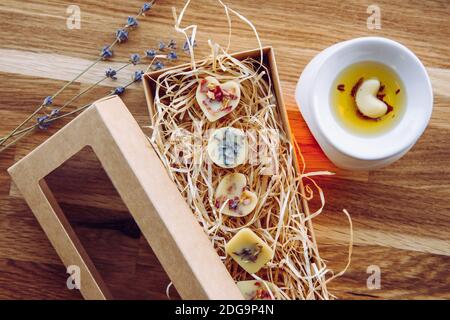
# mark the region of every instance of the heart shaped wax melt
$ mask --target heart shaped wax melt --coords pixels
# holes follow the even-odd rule
[[[234,110],[237,106],[240,100],[240,86],[238,82],[234,81],[229,81],[222,84],[215,78],[209,75],[208,77],[201,79],[196,92],[196,99],[198,104],[210,122],[213,122],[225,116]]]
[[[245,281],[240,281],[236,283],[239,289],[243,295],[246,300],[272,300],[272,295],[275,299],[279,299],[278,291],[279,291],[278,287],[271,282],[255,280],[247,280]]]
[[[246,177],[240,173],[232,173],[225,176],[218,185],[215,196],[215,205],[217,209],[222,208],[223,204],[228,201],[222,211],[223,214],[235,217],[242,217],[247,215],[255,209],[258,200],[256,195],[248,190],[244,190],[247,184]]]

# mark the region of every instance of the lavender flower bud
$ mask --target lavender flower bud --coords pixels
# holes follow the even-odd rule
[[[154,70],[159,70],[163,68],[164,68],[164,64],[160,61],[156,61],[153,65],[154,66],[152,66]]]
[[[108,68],[105,73],[105,76],[114,80],[118,79],[117,78],[116,76],[117,74],[117,73],[114,69],[110,68]]]
[[[130,62],[134,65],[138,64],[140,61],[140,55],[138,54],[132,54],[130,57]]]
[[[131,16],[130,15],[127,19],[127,25],[128,27],[132,27],[133,28],[138,26],[138,22],[137,19]]]
[[[119,42],[124,42],[128,40],[128,31],[124,29],[118,29],[116,32],[116,37]]]
[[[110,48],[109,46],[105,46],[105,48],[104,46],[101,52],[101,56],[103,60],[105,60],[112,57],[113,56],[113,52]]]
[[[143,71],[135,71],[134,75],[133,76],[133,81],[138,82],[142,80],[142,77],[144,73]]]
[[[44,115],[44,116],[37,117],[36,119],[38,126],[39,129],[42,130],[46,130],[50,125],[50,123],[45,121],[50,117],[48,115]]]
[[[116,95],[120,95],[119,96],[124,93],[125,89],[124,87],[120,86],[116,88],[115,88],[112,93]]]
[[[47,96],[44,100],[43,105],[46,106],[51,105],[53,103],[53,99],[52,96]]]
[[[144,5],[143,5],[141,10],[143,11],[141,12],[146,12],[150,10],[151,9],[153,5],[153,1],[149,3],[144,3]]]
[[[174,60],[178,59],[178,57],[176,53],[177,52],[172,51],[171,52],[167,54],[167,58],[170,60]]]
[[[152,49],[147,50],[145,52],[145,56],[149,58],[153,58],[155,57],[157,53],[156,50]]]

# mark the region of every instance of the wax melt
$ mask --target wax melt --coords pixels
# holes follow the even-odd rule
[[[236,217],[242,217],[247,215],[253,211],[256,206],[258,200],[256,195],[252,192],[245,189],[247,182],[245,175],[238,173],[232,173],[225,176],[220,182],[216,190],[215,199],[215,206],[217,209],[221,209],[223,214]]]
[[[362,82],[361,86],[358,89],[356,95],[356,103],[359,110],[362,114],[368,117],[376,119],[381,117],[387,113],[388,109],[386,104],[381,100],[377,98],[377,94],[380,88],[380,81],[377,79],[369,79]]]
[[[245,133],[241,130],[231,127],[226,127],[215,130],[209,138],[207,149],[208,154],[211,160],[217,165],[224,168],[233,168],[245,162],[247,157],[248,149],[248,142]]]
[[[273,256],[273,252],[271,248],[251,230],[248,228],[243,228],[226,244],[226,253],[232,257],[243,269],[249,273],[257,273],[267,262],[271,260]]]
[[[237,286],[246,300],[272,300],[273,298],[277,299],[278,298],[276,286],[271,282],[255,280],[249,280],[245,281],[241,281],[237,282]]]
[[[196,99],[198,104],[210,122],[213,122],[225,116],[234,110],[240,102],[240,84],[236,81],[229,81],[222,84],[214,77],[209,76],[200,80],[196,93]]]

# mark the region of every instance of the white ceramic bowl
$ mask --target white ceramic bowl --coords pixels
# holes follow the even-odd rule
[[[425,68],[418,58],[406,47],[394,41],[378,37],[365,37],[339,43],[326,49],[312,59],[303,72],[297,85],[296,92],[296,100],[301,112],[311,131],[325,153],[333,163],[342,168],[356,170],[370,170],[385,166],[397,160],[407,152],[415,143],[425,129],[431,116],[433,104],[433,96],[431,84]],[[405,111],[402,117],[393,128],[382,134],[374,136],[357,135],[346,130],[337,122],[331,108],[330,91],[336,78],[341,71],[350,65],[362,61],[375,61],[386,65],[395,71],[403,83],[406,92]]]

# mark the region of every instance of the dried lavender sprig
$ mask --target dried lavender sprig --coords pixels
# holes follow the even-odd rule
[[[131,64],[135,65],[137,62],[132,59],[136,59],[138,60],[141,58],[133,58],[133,55],[130,62],[126,63],[116,70],[113,70],[110,68],[106,71],[105,76],[84,90],[75,95],[62,106],[60,108],[52,110],[50,115],[46,115],[41,117],[38,117],[37,122],[38,120],[38,127],[45,129],[48,127],[43,124],[48,118],[54,118],[55,115],[59,114],[61,110],[62,110],[77,99],[100,84],[102,82],[108,78],[113,78],[119,72]],[[111,77],[112,71],[114,76]]]
[[[53,109],[52,112],[56,110],[58,112],[54,113],[57,114],[63,109],[69,105],[84,94],[96,87],[102,82],[108,78],[110,77],[106,76],[105,76],[81,92],[74,96],[64,104],[64,105],[57,109]],[[19,130],[17,130],[11,137],[30,131],[30,129],[35,129],[33,128],[39,127],[39,123]],[[117,73],[116,74],[133,63],[130,62],[123,65],[116,70],[113,70]],[[22,136],[20,137],[9,144],[6,146],[9,146],[13,144],[22,138]],[[50,118],[53,119],[56,117],[51,115],[50,114]],[[0,141],[4,141],[5,138],[1,138]],[[2,150],[6,149],[6,147],[1,149]]]
[[[119,31],[123,31],[129,28],[133,28],[137,26],[139,16],[144,15],[147,11],[151,9],[155,2],[155,0],[152,1],[143,5],[140,9],[137,15],[133,17],[128,17],[127,24],[121,29],[119,29],[115,39],[110,45],[105,47],[100,54],[100,56],[89,65],[70,81],[64,85],[55,93],[51,96],[48,96],[41,105],[18,126],[14,129],[7,135],[0,140],[0,147],[8,140],[20,129],[33,118],[45,107],[52,104],[53,99],[57,97],[58,95],[82,76],[98,63],[99,61],[104,60],[112,56],[112,52],[111,49],[119,42],[125,41],[121,32],[119,35]],[[124,31],[126,32],[126,39],[128,39],[128,32]],[[4,150],[3,148],[0,150]]]
[[[87,88],[71,98],[71,99],[67,101],[64,105],[59,108],[58,109],[59,112],[84,94],[96,87],[105,80],[109,78],[109,77],[105,75],[105,76]],[[116,70],[114,70],[116,74],[125,68],[129,66],[134,63],[132,63],[130,62],[123,65]]]
[[[87,108],[93,104],[91,103],[89,103],[72,111],[59,116],[54,117],[47,120],[45,121],[50,123],[57,120],[68,116],[74,114],[78,113],[83,110]],[[127,88],[134,83],[139,81],[141,80],[136,80],[134,79],[121,87],[125,89]],[[114,95],[114,90],[112,91],[100,99],[105,98]],[[33,128],[37,127],[37,124],[36,124],[32,126]]]
[[[43,122],[44,125],[49,124],[57,120],[80,112],[86,109],[92,105],[92,103],[88,103],[70,112],[57,116],[48,119]],[[17,135],[21,134],[20,135],[19,137],[8,144],[5,145],[0,148],[0,152],[4,151],[6,149],[15,143],[19,140],[24,136],[36,128],[41,124],[37,123],[21,130],[21,133],[17,132]],[[140,79],[138,80],[134,79],[123,86],[122,88],[126,89],[128,87],[134,83],[140,81]],[[114,95],[114,90],[103,97],[104,98]]]
[[[98,85],[105,80],[110,77],[105,75],[105,76],[84,90],[73,97],[62,106],[58,109],[53,109],[60,111],[66,107],[78,98]],[[61,118],[61,116],[57,117],[52,116],[51,118],[47,117],[44,122],[34,124],[34,125],[16,131],[12,136],[13,137],[25,133],[25,134],[39,126],[47,123],[51,123],[51,120],[55,120]],[[138,59],[140,62],[140,57],[137,59],[136,54],[132,54],[130,58],[130,62],[123,65],[116,70],[114,70],[116,74],[128,66],[135,63]],[[147,66],[145,73],[154,65],[156,58],[164,59],[173,60],[165,55],[156,55]],[[133,81],[129,84],[128,84],[120,88],[127,88],[131,83],[136,82],[141,80],[143,72],[138,75],[136,71],[133,76]],[[20,137],[4,147],[0,149],[0,152],[4,150],[8,147],[12,145],[23,137],[24,135],[20,136]],[[1,138],[0,142],[4,140],[6,138]],[[156,63],[161,63],[160,61],[156,61]],[[64,114],[65,117],[68,114]]]
[[[82,95],[96,86],[107,78],[114,78],[110,76],[108,76],[108,70],[106,76],[101,79],[77,95],[73,97],[70,101],[65,103],[61,108],[51,110],[57,112],[49,117],[43,117],[42,121],[29,127],[17,131],[11,136],[22,135],[0,150],[0,152],[12,145],[19,140],[29,132],[37,127],[47,128],[53,120],[61,118],[61,116],[56,117],[60,110],[61,110]],[[165,59],[172,61],[179,59],[174,50],[166,54],[157,54],[155,50],[145,50],[145,58],[150,58],[152,59],[145,72],[148,72],[152,68],[159,70],[165,66],[162,62],[155,59]],[[108,69],[114,71],[114,76],[122,69],[131,64],[135,64],[141,61],[140,55],[134,54],[130,58],[130,62],[116,70]],[[135,72],[132,83],[141,80],[144,72]],[[115,92],[122,93],[129,84],[124,87],[117,87]],[[170,48],[176,50],[176,44],[174,40],[170,40]],[[70,113],[77,112],[81,111],[83,109],[77,109]],[[0,141],[1,142],[6,138],[1,138]],[[69,114],[64,114],[63,117],[67,116]]]

